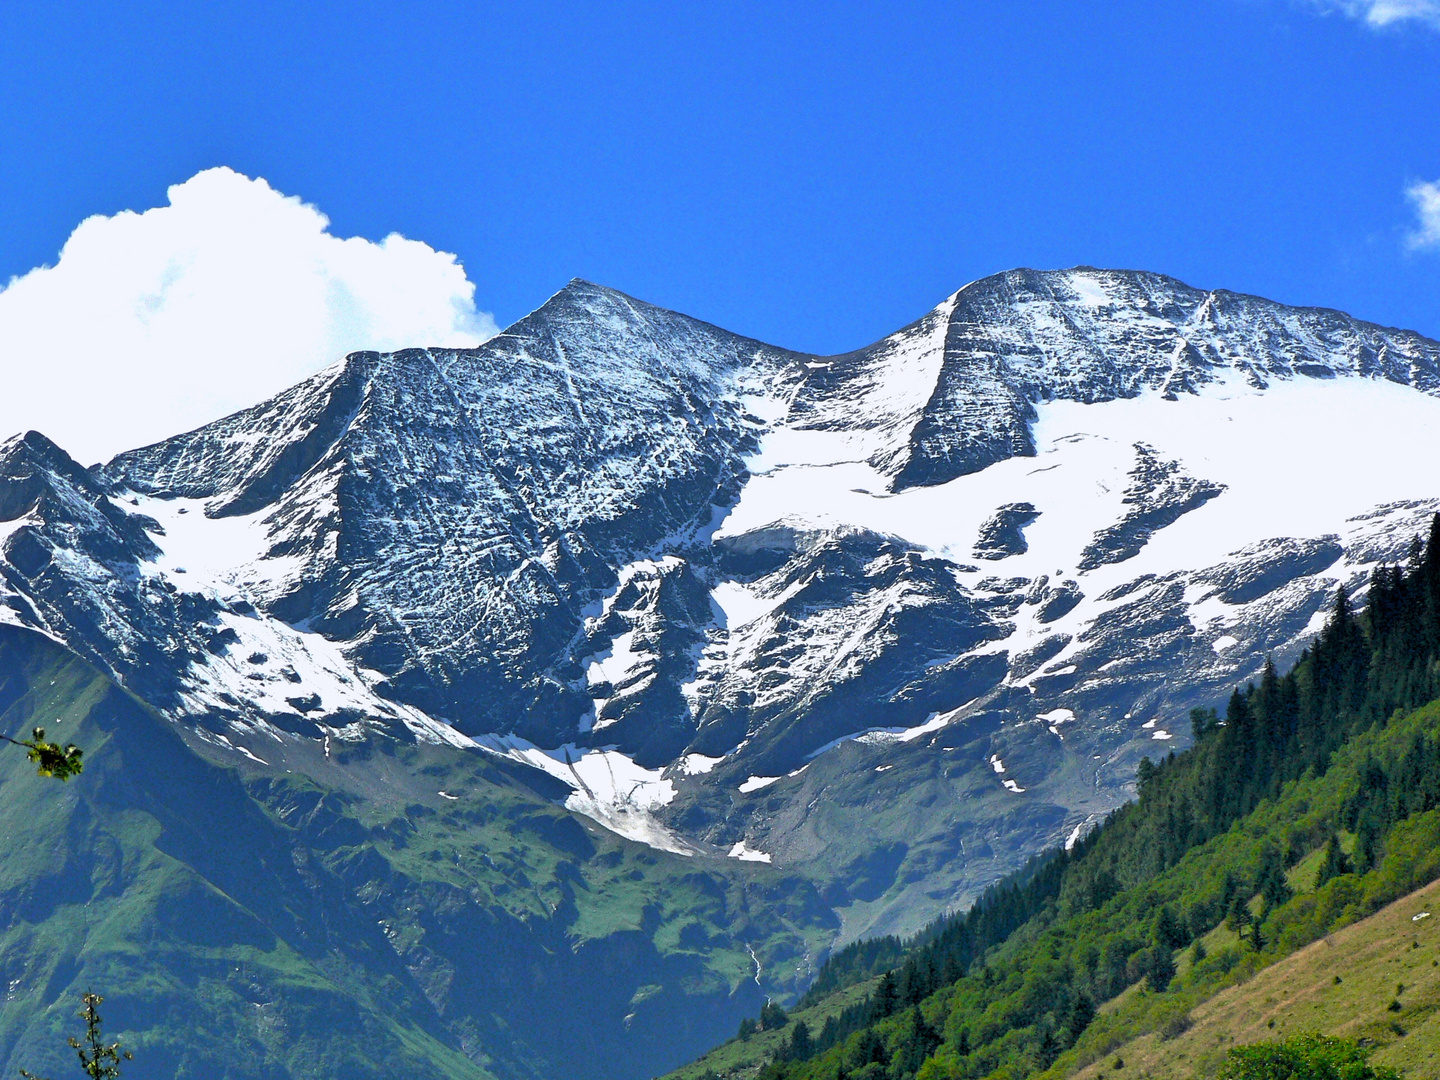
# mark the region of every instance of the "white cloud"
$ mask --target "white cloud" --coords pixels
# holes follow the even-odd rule
[[[169,206],[88,218],[73,231],[56,262],[12,280],[0,293],[0,439],[18,430],[40,429],[86,464],[191,428],[263,399],[356,349],[476,345],[496,331],[492,317],[475,309],[473,285],[454,256],[393,233],[380,242],[331,235],[328,219],[315,208],[226,168],[217,167],[168,189]]]
[[[1405,193],[1415,207],[1417,215],[1417,228],[1406,236],[1407,247],[1413,250],[1432,248],[1440,249],[1440,181],[1426,182],[1415,182]]]
[[[1310,6],[1328,12],[1337,12],[1362,20],[1372,27],[1381,28],[1413,20],[1440,30],[1440,0],[1309,0]]]

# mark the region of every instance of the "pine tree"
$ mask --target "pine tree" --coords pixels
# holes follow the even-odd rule
[[[1258,884],[1267,911],[1287,902],[1293,894],[1286,877],[1283,857],[1274,845],[1267,845],[1262,853],[1262,864]]]
[[[1158,913],[1153,934],[1156,944],[1164,948],[1173,950],[1183,947],[1191,939],[1188,930],[1169,905],[1163,905]]]
[[[1242,937],[1253,921],[1253,916],[1250,910],[1248,901],[1242,893],[1237,891],[1232,898],[1226,916],[1226,926],[1233,932]]]
[[[772,1001],[767,1001],[761,1008],[759,1016],[759,1025],[761,1030],[769,1031],[782,1029],[788,1022],[788,1016],[782,1007]]]
[[[1074,1045],[1093,1020],[1096,1014],[1095,1007],[1089,996],[1082,991],[1075,998],[1066,1022],[1066,1035],[1068,1045]]]
[[[1159,993],[1166,992],[1176,973],[1176,968],[1171,950],[1162,946],[1156,946],[1150,950],[1147,978],[1152,989]]]
[[[898,1002],[898,995],[893,974],[887,971],[882,977],[874,993],[871,1004],[871,1013],[874,1020],[882,1019],[894,1013]]]
[[[1325,858],[1317,874],[1316,888],[1322,886],[1334,878],[1342,875],[1351,872],[1349,862],[1344,853],[1337,835],[1332,835],[1326,845]]]
[[[788,1047],[786,1056],[791,1060],[802,1061],[808,1060],[815,1052],[808,1025],[803,1020],[797,1020],[794,1025]]]

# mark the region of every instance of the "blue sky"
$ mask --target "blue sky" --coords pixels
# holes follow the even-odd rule
[[[166,189],[211,166],[227,166],[320,208],[336,235],[378,239],[394,231],[456,255],[475,286],[474,305],[505,325],[578,274],[781,345],[827,353],[856,347],[911,321],[965,281],[1014,266],[1134,266],[1295,303],[1325,305],[1440,336],[1440,222],[1432,245],[1417,242],[1421,184],[1440,180],[1440,1],[1225,0],[906,4],[548,5],[271,3],[166,5],[113,1],[0,5],[0,282],[51,262],[83,217],[166,205]]]

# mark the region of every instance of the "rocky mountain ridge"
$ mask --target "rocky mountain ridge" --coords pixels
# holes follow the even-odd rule
[[[1009,272],[968,285],[898,334],[843,357],[814,357],[770,347],[578,280],[480,349],[358,353],[269,402],[86,471],[35,433],[0,446],[0,620],[46,632],[247,768],[264,766],[275,743],[346,741],[373,730],[511,757],[542,769],[572,789],[566,804],[627,836],[693,856],[769,861],[813,875],[844,921],[841,937],[912,928],[965,900],[1039,847],[1072,838],[1125,797],[1138,759],[1186,739],[1186,712],[1303,645],[1339,583],[1361,589],[1375,564],[1401,559],[1440,495],[1422,467],[1440,411],[1440,343],[1331,312],[1194,289],[1157,274],[1083,269]]]

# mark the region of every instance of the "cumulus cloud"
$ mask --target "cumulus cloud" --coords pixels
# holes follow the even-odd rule
[[[1311,7],[1328,12],[1337,12],[1362,20],[1372,27],[1380,28],[1412,21],[1440,30],[1440,0],[1308,0]]]
[[[1406,193],[1417,213],[1417,226],[1406,238],[1407,245],[1411,250],[1428,249],[1440,249],[1440,181],[1428,182],[1418,182],[1409,187]]]
[[[256,402],[356,350],[432,346],[474,346],[497,331],[491,315],[476,310],[473,285],[454,256],[393,233],[381,241],[333,236],[321,211],[229,169],[216,167],[168,189],[168,206],[86,219],[70,235],[56,263],[13,279],[0,292],[0,438],[24,429],[40,429],[86,464],[191,428]]]

